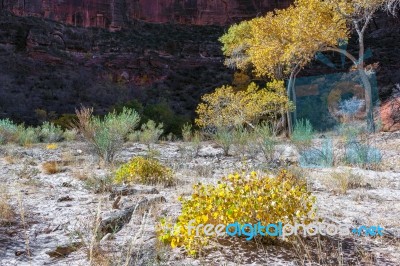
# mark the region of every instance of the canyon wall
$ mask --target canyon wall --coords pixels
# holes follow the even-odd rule
[[[35,16],[42,17],[77,26],[111,28],[120,28],[135,20],[140,20],[149,22],[164,23],[166,22],[199,25],[224,25],[245,19],[254,17],[276,8],[282,8],[288,6],[291,0],[32,0],[28,1],[22,0],[1,0],[1,9],[10,11],[16,15],[25,16]]]

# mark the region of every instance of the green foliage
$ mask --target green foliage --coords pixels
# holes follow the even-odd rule
[[[188,142],[190,142],[191,141],[193,136],[192,129],[192,124],[188,123],[185,123],[182,128],[182,135],[183,141]]]
[[[334,162],[334,153],[332,141],[331,139],[325,139],[321,148],[317,148],[313,147],[309,149],[300,152],[300,163],[301,167],[332,167]]]
[[[256,126],[255,131],[256,135],[258,136],[257,143],[259,146],[267,161],[268,162],[272,162],[274,159],[275,148],[278,143],[277,139],[276,138],[271,125],[266,122],[263,122]]]
[[[224,128],[219,128],[213,136],[214,141],[220,146],[222,147],[225,156],[228,156],[230,148],[234,141],[234,138],[232,133],[231,130]]]
[[[368,167],[379,164],[382,160],[382,155],[379,149],[373,147],[367,144],[363,144],[358,141],[354,140],[347,143],[346,147],[346,151],[345,158],[346,162],[353,165],[357,165],[361,167]]]
[[[150,120],[152,120],[159,124],[163,123],[164,127],[164,133],[167,134],[171,133],[177,136],[181,134],[181,130],[184,124],[189,122],[189,118],[181,115],[176,114],[171,108],[169,104],[165,102],[162,102],[154,104],[149,104],[144,106],[138,101],[135,99],[126,103],[118,105],[114,108],[116,112],[120,112],[124,107],[128,108],[133,109],[138,112],[141,117],[141,124],[145,124]]]
[[[121,149],[125,139],[135,128],[138,125],[140,118],[137,112],[133,110],[124,108],[121,113],[113,112],[108,114],[103,118],[92,116],[93,109],[83,108],[77,111],[78,122],[76,126],[83,136],[93,149],[95,153],[108,163],[112,162],[117,152]]]
[[[0,144],[5,144],[14,140],[15,140],[16,134],[18,130],[18,126],[8,119],[1,119],[0,122]]]
[[[63,134],[62,136],[64,140],[69,141],[71,141],[76,140],[78,132],[76,129],[66,129]]]
[[[162,219],[157,230],[158,238],[165,243],[169,244],[173,247],[183,247],[191,255],[195,255],[216,236],[206,236],[201,230],[199,235],[189,231],[187,226],[191,220],[194,220],[193,226],[195,227],[200,224],[228,224],[236,222],[243,224],[255,224],[259,221],[268,221],[268,223],[275,223],[279,222],[292,224],[296,222],[309,223],[315,218],[314,208],[315,198],[307,189],[306,183],[300,183],[295,176],[284,170],[276,177],[263,176],[253,172],[249,174],[232,174],[224,178],[216,185],[210,185],[198,184],[193,186],[193,193],[190,198],[184,199],[180,198],[182,205],[182,211],[174,225],[167,219]]]
[[[49,143],[57,142],[61,140],[63,135],[63,131],[60,126],[57,126],[52,123],[46,122],[44,122],[40,128],[39,135],[39,137],[42,142]]]
[[[252,157],[257,154],[258,150],[258,145],[253,145],[256,141],[256,136],[255,132],[246,128],[242,127],[238,127],[232,131],[233,141],[237,153],[241,155],[242,158],[244,158],[248,152]]]
[[[164,133],[172,133],[178,136],[181,134],[181,129],[184,124],[189,122],[188,118],[184,116],[176,114],[166,102],[162,102],[156,104],[146,105],[143,111],[143,121],[145,122],[149,120],[152,120],[159,124],[162,123],[164,127]]]
[[[339,124],[336,128],[337,133],[345,139],[346,142],[351,141],[356,139],[360,136],[366,134],[368,134],[368,131],[366,125],[361,124],[354,121],[355,122],[349,123],[343,123]]]
[[[35,143],[38,143],[40,139],[39,139],[38,135],[40,128],[39,130],[32,127],[29,127],[25,128],[24,125],[20,125],[19,127],[18,125],[17,140],[18,144],[24,146],[28,146]]]
[[[135,157],[129,162],[121,166],[116,172],[114,179],[116,183],[136,183],[156,185],[157,184],[163,184],[169,186],[174,184],[174,177],[171,169],[164,166],[154,159],[141,157]]]
[[[314,136],[314,131],[312,126],[309,120],[304,120],[303,119],[296,121],[296,122],[291,139],[294,144],[301,149],[305,147],[309,147],[311,144],[312,140]]]
[[[163,133],[164,132],[162,123],[157,125],[154,121],[150,120],[145,124],[142,124],[141,129],[141,131],[139,135],[139,141],[146,144],[150,147],[150,144],[156,143],[160,137]]]

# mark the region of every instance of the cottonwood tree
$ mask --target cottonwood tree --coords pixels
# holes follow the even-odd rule
[[[285,78],[289,79],[287,92],[295,102],[294,83],[297,75],[315,56],[317,52],[334,51],[342,54],[351,60],[358,70],[365,89],[368,127],[370,131],[374,131],[372,104],[372,88],[364,68],[364,57],[365,53],[364,40],[366,29],[378,10],[385,8],[394,11],[398,5],[399,0],[297,0],[289,8],[268,13],[262,17],[243,22],[230,28],[228,32],[221,39],[224,54],[228,57],[225,64],[242,68],[252,67],[256,75],[281,79]],[[341,48],[340,43],[347,42],[352,29],[358,34],[359,48],[358,58]],[[291,123],[289,119],[289,131],[291,131]]]
[[[254,72],[257,76],[266,77],[274,79],[289,79],[287,90],[288,97],[291,93],[294,101],[296,100],[294,88],[294,82],[297,75],[314,57],[316,52],[321,50],[327,46],[333,46],[337,45],[339,39],[348,39],[348,30],[345,22],[332,8],[329,4],[318,0],[299,0],[287,9],[279,10],[267,13],[264,17],[256,18],[250,21],[246,21],[231,27],[227,33],[220,39],[223,44],[223,52],[227,56],[226,63],[229,66],[234,66],[242,69],[251,66]],[[289,132],[291,132],[291,116],[288,114],[288,122]]]

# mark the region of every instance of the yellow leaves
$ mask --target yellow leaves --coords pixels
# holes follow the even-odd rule
[[[157,160],[138,156],[132,159],[128,163],[124,164],[116,171],[114,181],[117,183],[130,182],[135,183],[152,184],[156,184],[163,183],[166,185],[171,185],[174,181],[174,177],[171,169],[160,164]]]
[[[250,62],[255,68],[255,74],[262,76],[267,76],[281,79],[293,69],[294,65],[299,64],[302,68],[313,59],[316,52],[328,46],[336,46],[339,39],[346,40],[349,34],[348,28],[346,24],[346,20],[338,11],[337,4],[331,3],[336,0],[325,1],[321,0],[298,0],[288,8],[267,13],[265,16],[256,18],[250,21],[246,21],[231,27],[227,33],[220,40],[224,45],[223,49],[224,53],[228,58],[227,61],[237,63],[236,67],[240,69],[245,69]],[[346,11],[350,11],[349,6],[341,2],[350,2],[352,1],[339,0],[339,4],[345,6]],[[233,52],[241,50],[241,57],[245,60],[234,60],[238,56]]]
[[[310,217],[315,217],[313,206],[316,199],[305,189],[305,185],[297,182],[293,175],[286,171],[281,171],[277,177],[273,177],[257,174],[256,172],[231,174],[223,178],[217,185],[206,185],[200,184],[195,186],[192,197],[182,200],[182,212],[174,225],[164,219],[160,221],[161,225],[157,231],[159,240],[170,243],[171,247],[184,247],[188,254],[193,256],[204,247],[212,236],[205,235],[203,230],[198,230],[196,226],[204,226],[208,224],[227,224],[236,222],[256,224],[259,220],[263,223],[292,223],[299,221],[307,222]],[[206,195],[203,197],[193,197],[194,195]],[[190,223],[193,229],[187,229]],[[197,229],[199,235],[195,235]]]
[[[276,114],[291,109],[292,105],[288,99],[285,92],[284,82],[275,80],[266,84],[266,88],[261,89],[254,83],[250,83],[246,90],[235,92],[231,86],[223,86],[216,89],[214,93],[203,95],[202,100],[203,102],[198,105],[196,112],[199,116],[195,121],[197,125],[201,127],[212,126],[219,127],[236,126],[240,126],[244,124],[255,124],[263,116],[275,118]]]

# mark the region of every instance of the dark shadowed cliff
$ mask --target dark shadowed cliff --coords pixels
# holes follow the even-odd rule
[[[189,24],[204,25],[216,24],[223,25],[255,16],[277,8],[282,8],[288,5],[292,1],[284,0],[54,0],[33,0],[29,1],[9,0],[2,0],[1,8],[12,12],[17,15],[29,15],[52,19],[61,22],[73,25],[89,27],[118,28],[125,26],[134,20],[140,20],[150,22],[168,22]]]

